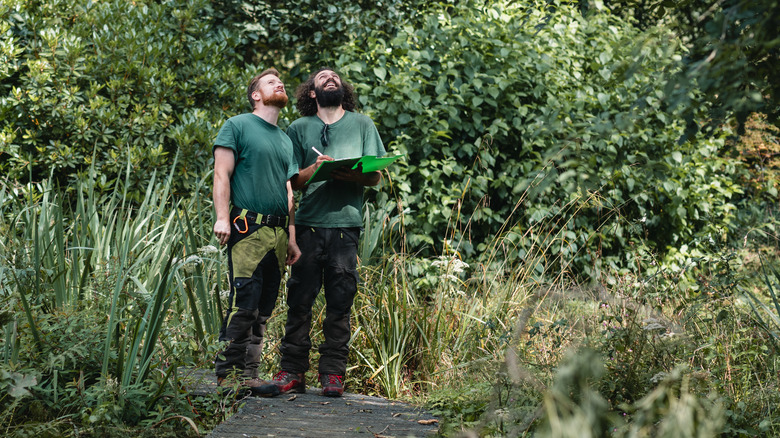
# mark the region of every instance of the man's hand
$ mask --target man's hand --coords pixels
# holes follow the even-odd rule
[[[346,167],[340,168],[332,171],[331,175],[334,180],[338,180],[352,182],[365,186],[374,186],[378,184],[381,179],[381,174],[379,171],[363,173],[362,168],[360,166],[356,169],[350,169]]]
[[[313,164],[303,169],[300,169],[298,174],[292,177],[291,181],[292,185],[291,184],[292,189],[299,190],[303,189],[311,177],[323,162],[328,161],[334,161],[334,159],[327,155],[320,155]]]
[[[215,236],[221,245],[225,245],[227,243],[231,233],[230,222],[226,220],[217,220],[215,223],[213,228]]]
[[[317,170],[322,163],[322,162],[327,161],[334,161],[334,158],[331,157],[327,155],[321,155],[317,157],[317,159],[313,165],[313,170]]]
[[[301,252],[295,241],[288,241],[287,255],[286,262],[287,266],[292,265],[297,262],[301,255]]]
[[[358,169],[353,170],[346,167],[341,167],[343,168],[336,169],[331,172],[332,178],[336,180],[347,181],[351,182],[360,183],[363,178],[362,170]]]

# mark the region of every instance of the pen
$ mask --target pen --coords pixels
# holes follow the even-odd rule
[[[315,147],[310,148],[316,153],[317,153],[318,156],[322,156],[323,154],[318,151]]]

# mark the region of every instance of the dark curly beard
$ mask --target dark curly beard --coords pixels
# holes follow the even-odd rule
[[[314,88],[316,100],[319,105],[320,106],[325,108],[330,107],[340,107],[344,98],[344,90],[342,86],[340,86],[336,89],[332,90],[325,90],[321,87],[316,87]]]

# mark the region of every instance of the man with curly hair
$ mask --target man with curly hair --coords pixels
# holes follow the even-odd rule
[[[357,262],[357,246],[362,224],[363,187],[378,185],[382,176],[379,171],[364,173],[360,170],[338,169],[331,174],[332,179],[306,184],[323,161],[364,156],[383,156],[386,152],[375,125],[369,117],[356,113],[354,88],[329,67],[313,72],[296,90],[297,108],[303,116],[292,123],[286,132],[292,141],[298,174],[291,179],[293,189],[303,190],[296,216],[297,240],[302,253],[301,259],[292,266],[288,287],[288,311],[284,337],[281,342],[281,371],[276,374],[272,383],[260,389],[261,395],[305,391],[305,373],[309,370],[310,334],[313,304],[322,286],[326,302],[326,315],[323,324],[324,343],[319,346],[320,357],[318,371],[323,395],[337,397],[342,395],[349,348],[351,310],[358,283]]]

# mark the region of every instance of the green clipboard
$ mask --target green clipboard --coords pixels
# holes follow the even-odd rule
[[[388,167],[391,163],[404,156],[404,154],[387,157],[367,156],[356,158],[349,158],[323,162],[309,179],[306,184],[330,179],[330,175],[334,170],[346,167],[354,170],[361,166],[363,173],[374,172]]]

